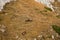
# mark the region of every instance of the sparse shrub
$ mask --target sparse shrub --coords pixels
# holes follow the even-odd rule
[[[40,10],[38,8],[34,8],[36,10]]]
[[[43,12],[47,12],[47,10],[43,10]]]
[[[55,16],[58,18],[60,18],[60,15]]]
[[[1,22],[3,20],[1,16],[0,19]]]
[[[60,36],[60,26],[54,25],[52,25],[52,27]]]
[[[43,7],[47,10],[52,11],[52,9],[47,7]]]
[[[1,21],[2,21],[1,17],[0,20]]]

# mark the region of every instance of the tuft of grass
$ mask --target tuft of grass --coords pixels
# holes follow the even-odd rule
[[[35,10],[40,10],[38,8],[34,7]]]
[[[60,26],[54,25],[52,25],[52,27],[60,36]]]
[[[60,15],[55,16],[58,18],[60,18]]]
[[[27,20],[24,21],[26,22],[32,22],[32,20],[31,19],[27,19]]]
[[[47,10],[52,11],[52,9],[47,7],[43,7]]]
[[[0,20],[1,21],[2,21],[1,17]]]
[[[3,17],[0,17],[0,21],[4,20],[3,19]]]

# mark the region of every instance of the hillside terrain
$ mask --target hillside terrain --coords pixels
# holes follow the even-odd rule
[[[6,4],[0,13],[0,40],[60,40],[60,36],[54,29],[53,31],[52,25],[56,25],[60,27],[60,15],[57,15],[57,13],[52,11],[52,10],[44,5],[33,0],[17,0],[15,1],[11,1],[10,3],[6,3]],[[56,7],[56,4],[55,5]]]

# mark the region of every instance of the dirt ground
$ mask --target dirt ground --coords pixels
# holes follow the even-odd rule
[[[4,7],[4,8],[0,13],[0,40],[60,40],[59,38],[60,38],[59,36],[58,38],[57,35],[60,36],[52,29],[51,25],[54,24],[59,25],[60,27],[60,18],[58,18],[56,17],[56,13],[51,11],[49,11],[44,8],[45,6],[43,4],[35,2],[34,0],[18,0],[14,2],[13,1],[9,3],[7,3]]]

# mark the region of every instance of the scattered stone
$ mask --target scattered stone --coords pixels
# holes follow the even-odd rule
[[[26,31],[22,32],[22,33],[23,37],[26,33]]]
[[[50,29],[51,33],[53,30],[54,29]]]
[[[43,36],[41,35],[37,36],[40,38]]]
[[[57,16],[60,15],[59,13],[56,14]]]
[[[0,25],[0,30],[1,32],[5,32],[6,30],[5,31],[6,27],[5,25]]]
[[[0,29],[1,32],[5,32],[5,29]]]
[[[60,0],[57,1],[60,2]]]
[[[53,40],[55,38],[53,34],[52,37]]]
[[[5,15],[8,15],[8,13],[5,13]]]
[[[1,25],[1,28],[6,28],[6,26],[5,25]]]
[[[24,39],[19,39],[22,40]]]
[[[32,19],[26,19],[25,22],[32,22]]]
[[[20,38],[18,37],[20,36],[16,36],[16,39]]]
[[[35,37],[34,40],[37,40]]]

